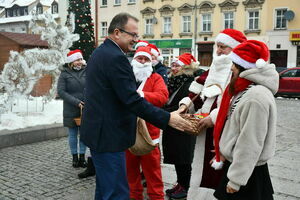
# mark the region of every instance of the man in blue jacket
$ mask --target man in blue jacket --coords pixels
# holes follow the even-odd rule
[[[129,200],[129,191],[126,177],[125,152],[123,152],[135,143],[136,127],[136,120],[138,116],[164,130],[168,125],[181,130],[190,130],[191,125],[180,117],[177,112],[169,113],[152,105],[142,98],[136,91],[137,87],[135,77],[133,73],[132,68],[125,54],[127,52],[133,50],[133,47],[138,39],[138,20],[134,17],[126,13],[120,13],[113,18],[108,30],[109,35],[102,45],[97,48],[93,53],[87,65],[86,80],[85,103],[81,126],[81,140],[90,148],[93,161],[96,171],[96,185],[95,200]]]

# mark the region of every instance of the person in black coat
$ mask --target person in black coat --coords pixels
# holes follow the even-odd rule
[[[134,17],[126,13],[120,13],[113,18],[108,29],[109,36],[93,53],[89,60],[87,67],[85,97],[85,108],[83,111],[81,126],[81,139],[90,149],[93,161],[96,171],[96,184],[95,199],[118,200],[129,200],[129,189],[126,174],[125,150],[134,145],[136,137],[136,124],[138,116],[158,127],[164,129],[169,125],[182,130],[191,130],[191,124],[180,117],[180,115],[176,112],[169,113],[161,109],[154,106],[148,102],[137,93],[137,83],[131,66],[125,54],[127,52],[131,51],[138,38],[138,20]]]
[[[171,189],[166,190],[166,194],[173,199],[181,199],[187,197],[187,192],[189,188],[189,184],[191,175],[191,165],[193,158],[194,147],[196,139],[196,137],[175,129],[171,127],[167,127],[167,129],[163,131],[162,138],[162,145],[163,149],[164,163],[170,164],[174,164],[176,172],[177,178],[177,184]],[[171,65],[171,76],[168,83],[169,97],[169,101],[165,106],[165,110],[169,112],[176,111],[179,107],[179,103],[182,98],[187,96],[189,92],[189,87],[194,79],[193,73],[197,68],[199,64],[192,55],[188,53],[183,53],[185,54],[180,55],[178,59],[173,61]]]
[[[86,70],[84,66],[85,62],[83,59],[82,54],[80,50],[69,51],[67,58],[67,63],[61,73],[59,78],[58,83],[57,89],[59,97],[63,99],[63,123],[65,127],[68,127],[68,132],[69,144],[73,160],[72,164],[74,168],[81,167],[85,167],[86,165],[85,156],[86,148],[85,144],[79,141],[79,128],[76,124],[73,118],[80,117],[81,113],[84,103],[84,96],[83,92],[85,87],[85,72]],[[78,149],[78,142],[79,144],[79,152]],[[77,157],[79,153],[79,158]]]

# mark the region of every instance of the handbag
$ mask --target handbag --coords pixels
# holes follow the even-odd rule
[[[137,119],[136,138],[135,144],[131,147],[130,146],[129,151],[133,154],[138,156],[145,155],[149,153],[153,150],[158,146],[158,143],[154,144],[151,137],[150,136],[145,120],[142,119],[138,117]]]
[[[135,144],[131,147],[130,146],[129,151],[133,154],[138,156],[145,155],[149,153],[158,146],[158,142],[157,144],[154,144],[148,130],[145,120],[142,119],[138,117],[137,119],[136,138]],[[138,91],[142,91],[143,88],[145,84],[146,80],[144,80],[141,84],[138,89]]]
[[[81,125],[81,121],[82,111],[82,107],[80,107],[80,116],[75,118],[74,119],[76,125],[79,126]]]

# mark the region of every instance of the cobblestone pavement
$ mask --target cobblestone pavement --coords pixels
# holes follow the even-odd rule
[[[50,199],[77,200],[89,200],[93,199],[95,184],[94,176],[80,181],[76,175],[84,169],[76,169],[72,168],[71,163],[71,158],[68,147],[67,138],[63,138],[49,141],[0,149],[0,200],[8,200],[12,199],[16,200],[31,199],[46,200]],[[269,166],[275,193],[275,200],[300,200],[300,162],[299,158],[300,150],[300,115],[298,114],[300,105],[300,100],[277,99],[278,111],[277,142],[276,153],[275,157],[269,162]],[[166,188],[170,188],[175,181],[174,168],[169,165],[163,165],[163,177]]]

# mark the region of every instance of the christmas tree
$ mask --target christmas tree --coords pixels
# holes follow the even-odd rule
[[[72,49],[79,49],[83,52],[83,56],[86,61],[88,61],[88,59],[93,51],[95,47],[94,30],[94,25],[91,14],[91,6],[89,2],[89,0],[69,0],[68,18],[71,12],[75,15],[75,29],[74,33],[75,33],[79,34],[80,38],[78,41],[73,44]]]

